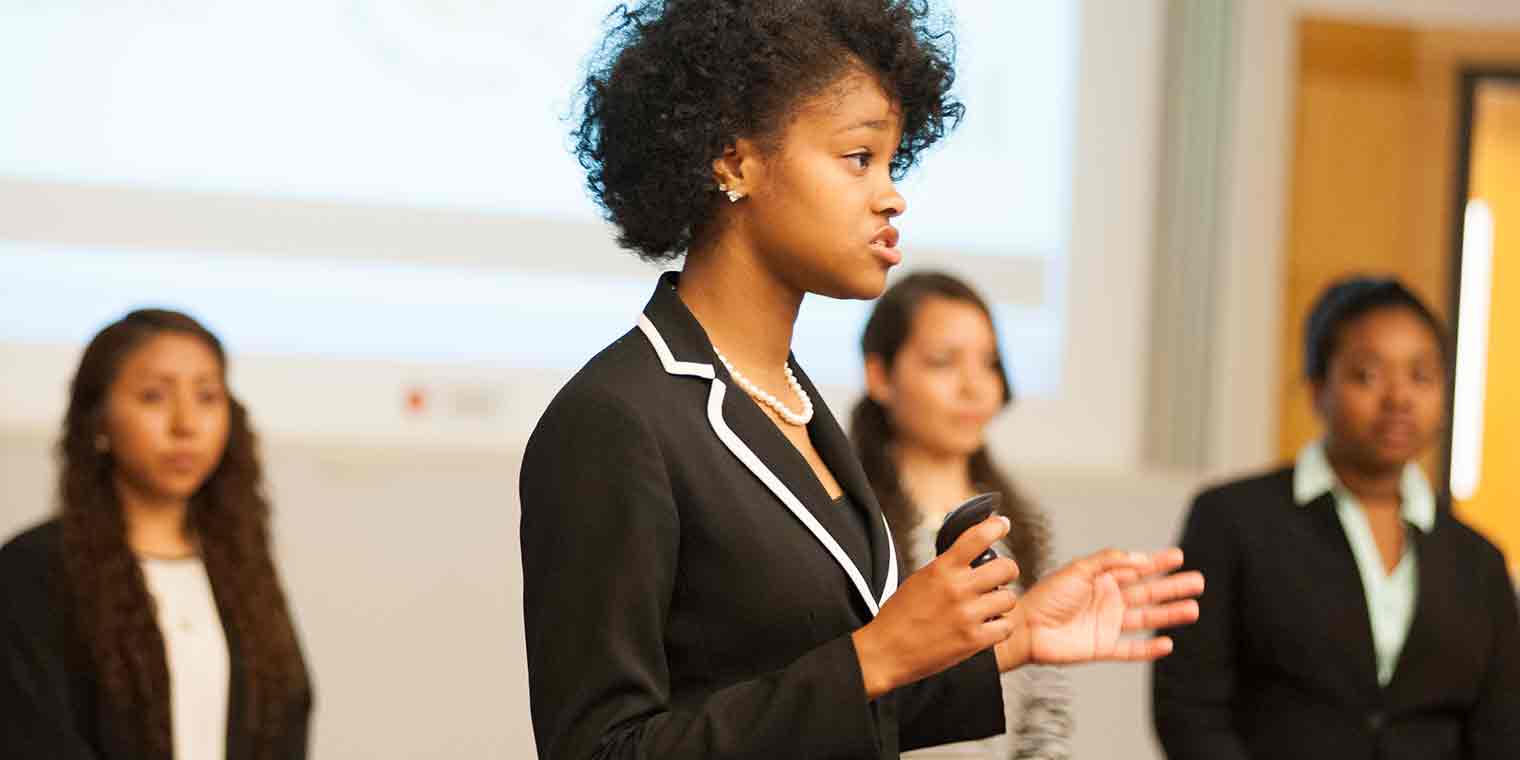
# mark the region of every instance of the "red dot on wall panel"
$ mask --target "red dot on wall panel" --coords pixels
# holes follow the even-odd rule
[[[426,409],[426,394],[420,389],[413,388],[407,391],[405,401],[406,411],[412,414],[422,414]]]

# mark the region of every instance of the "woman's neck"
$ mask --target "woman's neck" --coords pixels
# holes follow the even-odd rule
[[[804,293],[783,282],[761,264],[752,247],[726,237],[688,254],[677,289],[682,301],[697,319],[715,346],[751,379],[764,385],[785,385],[783,368],[790,352],[793,330]]]
[[[973,494],[975,490],[970,471],[970,457],[957,454],[944,454],[910,446],[899,446],[894,453],[900,483],[922,517],[929,522],[937,521],[960,502]]]
[[[1363,506],[1375,508],[1390,506],[1398,509],[1402,500],[1401,487],[1404,467],[1400,466],[1379,470],[1358,467],[1353,458],[1347,456],[1332,442],[1327,440],[1325,445],[1326,457],[1340,482]]]
[[[150,496],[118,479],[117,489],[121,502],[128,546],[138,556],[172,558],[191,556],[197,553],[196,546],[187,528],[188,500]]]

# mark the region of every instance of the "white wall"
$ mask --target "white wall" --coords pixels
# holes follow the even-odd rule
[[[1266,466],[1276,457],[1278,355],[1287,184],[1292,144],[1292,76],[1294,41],[1290,10],[1279,0],[1241,0],[1236,3],[1236,57],[1233,65],[1234,99],[1226,163],[1228,196],[1221,202],[1223,255],[1217,268],[1213,391],[1216,395],[1211,419],[1209,472],[1220,475]]]
[[[1083,7],[1077,131],[1073,169],[1073,227],[1070,241],[1067,358],[1059,399],[1027,399],[1002,420],[995,434],[1007,443],[1000,449],[1016,462],[1032,465],[1127,470],[1138,466],[1141,454],[1151,247],[1153,243],[1159,165],[1163,51],[1165,25],[1164,4],[1158,0],[1135,2],[1086,2]],[[994,183],[1019,181],[1013,178],[994,178]]]

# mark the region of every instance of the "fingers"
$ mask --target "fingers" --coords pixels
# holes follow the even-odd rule
[[[1148,630],[1166,628],[1190,624],[1199,618],[1199,608],[1196,601],[1189,599],[1162,605],[1126,610],[1121,629],[1126,632],[1140,630]]]
[[[1163,636],[1145,639],[1120,639],[1112,652],[1106,659],[1125,661],[1151,661],[1170,654],[1173,648],[1173,641],[1168,637]]]
[[[1150,555],[1154,567],[1149,573],[1168,573],[1181,567],[1184,563],[1184,555],[1180,548],[1172,547],[1154,553]]]
[[[983,594],[968,604],[966,608],[969,615],[973,620],[984,620],[1005,615],[1016,607],[1018,600],[1018,594],[1010,588],[1002,587]]]
[[[1199,571],[1189,571],[1128,584],[1121,584],[1126,605],[1132,607],[1158,604],[1180,599],[1195,597],[1201,594],[1205,586],[1204,576]]]
[[[983,649],[992,646],[1009,638],[1014,633],[1014,624],[1007,616],[999,616],[986,619],[982,624],[980,634]]]
[[[984,593],[1010,584],[1019,577],[1020,570],[1015,560],[1005,557],[1000,557],[972,570],[971,577],[971,588],[978,593]]]
[[[974,559],[979,556],[1010,531],[1010,523],[1007,518],[1000,515],[994,515],[966,530],[944,554],[942,557],[961,566],[969,566]]]
[[[1116,549],[1107,549],[1076,560],[1070,566],[1086,577],[1093,578],[1104,572],[1112,573],[1121,585],[1132,582],[1140,577],[1169,572],[1183,566],[1183,552],[1175,547],[1153,553],[1127,552]]]
[[[1153,573],[1153,562],[1150,555],[1138,552],[1127,552],[1111,548],[1077,559],[1070,566],[1084,577],[1091,579],[1105,572],[1133,573],[1136,577]]]
[[[1167,576],[1154,578],[1126,586],[1122,592],[1126,610],[1122,628],[1127,631],[1163,628],[1189,624],[1197,620],[1199,613],[1198,603],[1190,597],[1196,597],[1204,590],[1204,576],[1196,570]]]

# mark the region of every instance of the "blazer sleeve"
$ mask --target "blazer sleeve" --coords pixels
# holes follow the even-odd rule
[[[1006,731],[1002,688],[994,652],[989,648],[942,672],[900,688],[894,692],[899,716],[899,742],[902,751],[943,744],[986,738]]]
[[[547,760],[760,757],[876,757],[881,745],[851,637],[845,635],[825,643],[779,670],[717,690],[700,699],[673,705],[663,631],[679,566],[680,524],[663,452],[654,435],[628,403],[605,392],[567,390],[548,409],[528,445],[520,480],[525,629],[532,717],[539,756]]]
[[[1215,492],[1202,494],[1191,507],[1180,543],[1186,558],[1186,569],[1200,570],[1209,583],[1199,600],[1200,616],[1195,624],[1163,632],[1174,639],[1174,651],[1153,666],[1152,695],[1154,726],[1166,755],[1172,760],[1247,760],[1245,745],[1233,726],[1233,710],[1237,687],[1239,611],[1237,599],[1249,591],[1240,587],[1238,536],[1232,519],[1233,506]]]
[[[1495,760],[1520,758],[1520,625],[1517,621],[1517,607],[1516,594],[1501,555],[1492,547],[1486,547],[1490,558],[1485,572],[1484,584],[1488,602],[1485,606],[1495,614],[1495,636],[1477,701],[1467,718],[1465,732],[1473,760]]]
[[[280,744],[280,750],[275,756],[283,760],[306,760],[309,750],[310,725],[314,701],[310,687],[309,689],[290,706],[286,724],[287,728]]]
[[[58,619],[45,557],[14,544],[0,551],[0,758],[47,758],[59,760],[98,760],[98,754],[76,727],[79,723],[68,694],[71,676],[58,631]]]

